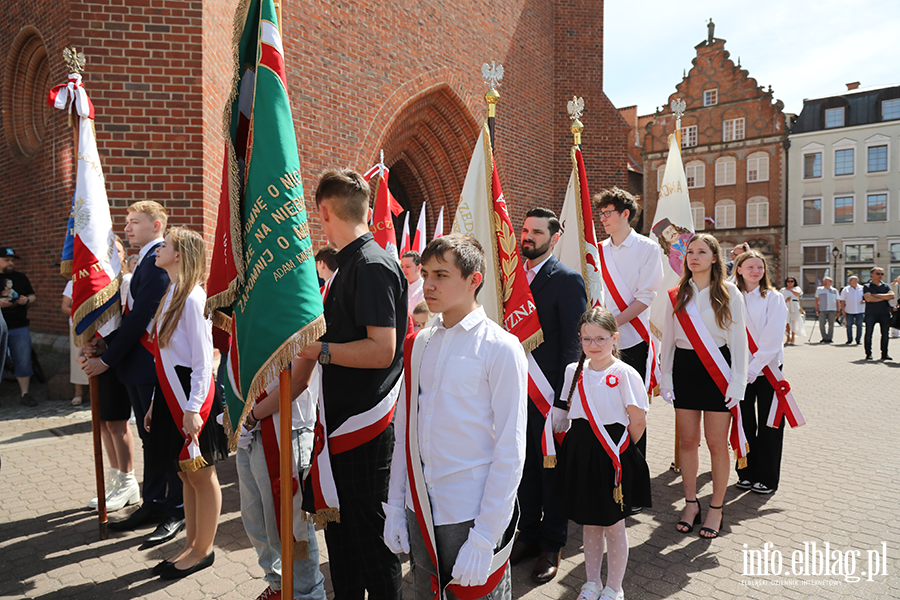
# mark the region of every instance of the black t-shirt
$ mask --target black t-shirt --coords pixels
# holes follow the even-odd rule
[[[363,369],[325,364],[322,369],[322,381],[328,431],[333,432],[350,417],[371,409],[388,394],[401,376],[403,343],[407,328],[407,283],[397,261],[376,243],[371,233],[366,233],[343,248],[337,255],[338,269],[324,304],[324,312],[327,330],[320,340],[339,344],[367,338],[367,326],[396,328],[396,348],[391,366],[383,369]]]
[[[35,293],[28,279],[24,274],[17,271],[10,272],[0,272],[0,295],[12,298],[18,296],[27,296]],[[15,329],[29,326],[29,321],[27,317],[28,306],[14,305],[16,306],[1,309],[9,329]],[[8,282],[11,282],[11,290],[7,291]]]
[[[865,313],[869,315],[891,315],[891,308],[888,301],[880,301],[878,302],[865,302]],[[885,283],[875,284],[871,281],[863,286],[863,290],[864,294],[868,293],[873,294],[886,294],[891,291],[890,287]]]

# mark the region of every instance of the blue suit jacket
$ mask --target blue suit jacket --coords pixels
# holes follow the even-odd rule
[[[131,279],[129,293],[133,299],[133,309],[124,316],[118,329],[106,337],[107,351],[102,355],[103,363],[116,368],[120,381],[125,384],[153,384],[157,380],[153,354],[144,347],[140,340],[154,316],[160,302],[168,287],[169,279],[167,272],[155,264],[156,253],[161,242],[148,251]]]
[[[581,275],[559,261],[553,254],[535,277],[530,286],[535,302],[545,341],[531,353],[555,392],[555,405],[565,410],[567,390],[562,390],[566,365],[579,360],[581,349],[577,327],[578,321],[586,310],[587,300],[584,282]]]

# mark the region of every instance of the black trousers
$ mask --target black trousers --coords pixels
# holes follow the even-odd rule
[[[740,405],[742,422],[750,450],[747,456],[747,468],[736,470],[739,479],[762,483],[772,489],[778,489],[783,446],[783,437],[786,421],[783,415],[777,429],[768,427],[766,423],[775,396],[774,389],[764,375],[760,374],[755,381],[746,387],[745,396]]]
[[[144,502],[153,502],[155,507],[168,516],[183,519],[184,515],[183,500],[183,484],[177,474],[166,467],[165,457],[148,452],[148,434],[143,425],[145,416],[150,406],[156,384],[125,384],[136,420],[138,432],[142,442],[144,466],[142,492]],[[157,393],[157,402],[165,402],[161,389]]]
[[[629,348],[620,350],[620,359],[635,369],[643,381],[646,376],[646,363],[650,345],[646,342],[642,342]],[[641,438],[635,444],[640,451],[646,458],[647,431],[645,426],[645,431]]]
[[[526,433],[526,453],[523,473],[518,490],[518,498],[520,506],[519,537],[526,544],[539,544],[541,551],[550,553],[559,552],[567,543],[568,520],[563,512],[560,500],[554,487],[555,469],[544,469],[541,441],[545,422],[540,412],[529,398],[528,403],[528,419]],[[558,454],[559,445],[554,442]]]
[[[329,523],[324,533],[328,550],[330,572],[336,600],[364,600],[367,591],[369,600],[400,600],[402,580],[400,558],[391,552],[384,543],[383,534],[385,517],[382,505],[387,499],[391,459],[394,442],[394,425],[390,424],[387,429],[372,440],[354,449],[338,454],[331,455],[331,464],[340,504],[340,522]]]
[[[874,330],[876,325],[879,325],[881,330],[881,357],[888,356],[889,331],[889,327],[892,317],[892,313],[877,315],[866,312],[864,317],[865,325],[864,347],[867,355],[871,355]]]

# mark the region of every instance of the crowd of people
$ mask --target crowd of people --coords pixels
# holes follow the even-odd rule
[[[784,346],[803,333],[802,291],[791,276],[776,290],[764,255],[739,245],[726,263],[717,239],[705,233],[691,236],[676,267],[679,285],[664,291],[660,246],[631,228],[640,208],[630,194],[614,187],[594,197],[606,238],[598,248],[607,307],[589,306],[583,276],[553,256],[562,226],[553,211],[537,206],[528,211],[519,238],[525,273],[543,333],[543,341],[528,357],[518,339],[487,316],[477,297],[484,284],[485,251],[474,238],[453,234],[432,240],[421,254],[409,251],[397,259],[377,244],[367,228],[370,190],[361,176],[349,169],[324,172],[314,193],[320,224],[330,243],[316,252],[327,332],[292,361],[294,459],[304,480],[295,496],[295,537],[294,597],[325,599],[314,526],[323,523],[335,596],[341,600],[401,598],[400,554],[411,554],[415,597],[432,598],[436,589],[455,597],[511,599],[509,565],[532,559],[531,579],[544,584],[556,576],[570,520],[583,526],[587,579],[579,600],[620,600],[629,556],[625,518],[653,505],[647,454],[649,397],[655,389],[675,408],[685,502],[676,531],[712,540],[722,534],[732,447],[738,488],[769,495],[779,488],[785,417],[769,418],[773,403],[782,402]],[[144,500],[138,509],[109,527],[121,531],[156,524],[144,546],[162,544],[186,530],[184,548],[150,569],[162,579],[180,579],[212,565],[221,494],[215,465],[228,454],[223,429],[215,417],[224,409],[213,372],[213,326],[204,316],[205,245],[200,235],[184,227],[167,228],[168,215],[159,203],[143,200],[129,206],[125,230],[129,246],[139,251],[122,293],[123,316],[82,348],[72,375],[98,376],[103,443],[108,459],[106,502],[110,512]],[[236,454],[243,522],[268,586],[259,599],[281,596],[278,463],[278,397],[273,394],[260,397],[247,413]],[[895,313],[897,291],[882,283],[883,270],[875,268],[871,282],[861,287],[855,277],[840,294],[826,281],[815,297],[824,342],[831,339],[834,316],[846,315],[848,345],[866,323],[866,356],[871,357],[872,329],[882,327],[882,358],[887,360],[887,327]],[[2,301],[13,347],[23,344],[29,321],[5,309],[36,301],[26,277],[16,275]],[[713,489],[705,510],[696,494],[701,441],[710,453]],[[650,336],[649,307],[661,293],[667,305],[661,341]],[[144,457],[142,486],[134,475],[135,445],[127,419],[134,413]],[[18,349],[12,355],[25,404],[30,367]],[[71,310],[71,290],[65,291],[62,310]],[[605,583],[600,575],[604,553],[608,557]],[[8,247],[0,261],[16,257]]]

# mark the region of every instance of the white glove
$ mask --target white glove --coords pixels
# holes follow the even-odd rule
[[[552,429],[553,433],[561,433],[567,431],[570,425],[570,420],[568,415],[568,411],[562,409],[555,406],[552,406],[550,415],[552,424]]]
[[[752,383],[756,380],[759,375],[760,374],[752,371],[748,371],[748,384]]]
[[[740,404],[740,400],[735,398],[727,397],[725,398],[726,406],[729,410],[730,410],[739,405]]]
[[[472,528],[469,532],[468,539],[461,547],[452,570],[452,578],[458,581],[461,586],[476,586],[485,584],[488,578],[491,563],[493,556],[493,544]]]
[[[394,554],[406,554],[410,553],[406,511],[405,507],[396,507],[382,502],[385,515],[385,521],[383,535],[385,544]]]
[[[673,405],[675,398],[674,390],[666,388],[660,388],[660,395],[664,401],[671,405]]]

